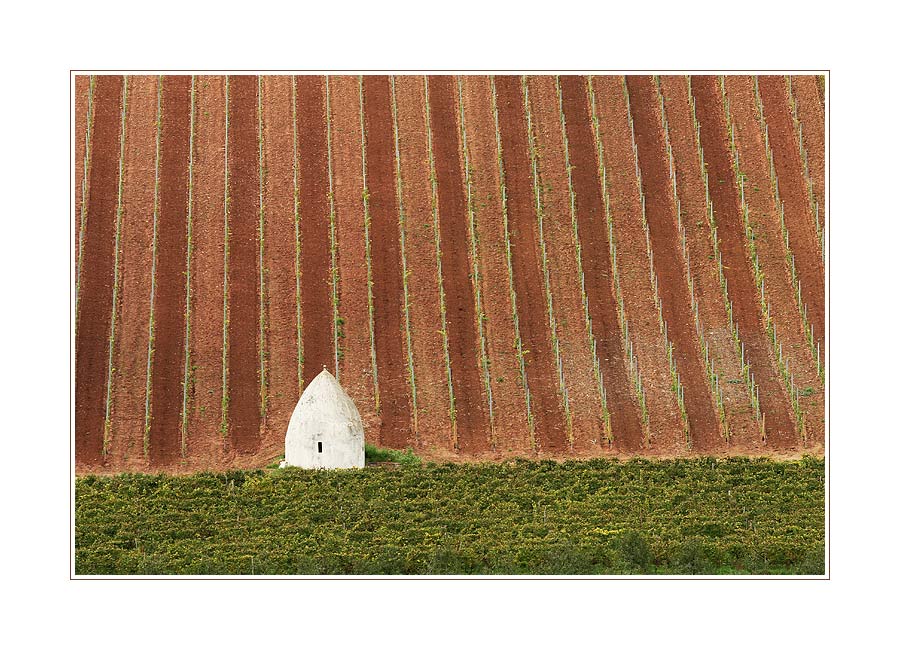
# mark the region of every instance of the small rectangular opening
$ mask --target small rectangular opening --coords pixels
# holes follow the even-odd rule
[[[323,448],[322,447],[322,442],[320,441],[316,444],[318,444],[318,453],[322,453]]]

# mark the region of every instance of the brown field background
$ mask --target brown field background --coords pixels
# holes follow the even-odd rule
[[[825,271],[825,105],[822,79],[812,76],[260,76],[77,76],[74,83],[75,458],[78,472],[169,471],[263,466],[282,453],[287,422],[304,386],[325,366],[336,376],[360,409],[369,442],[441,460],[547,457],[823,454],[824,449]]]

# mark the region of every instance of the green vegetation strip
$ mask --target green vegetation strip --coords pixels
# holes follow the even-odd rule
[[[91,163],[92,139],[94,116],[95,75],[89,76],[89,82],[85,137],[85,148],[81,184],[82,190],[79,220],[79,235],[76,265],[76,276],[75,285],[76,307],[75,315],[77,328],[79,309],[78,311],[81,273],[83,257],[84,240],[86,228],[86,214],[88,202],[89,182],[89,176]]]
[[[825,461],[811,458],[788,462],[744,458],[667,460],[511,461],[500,464],[420,464],[396,459],[399,464],[371,466],[363,470],[310,471],[297,469],[242,471],[175,476],[147,475],[87,476],[75,479],[75,565],[77,574],[767,574],[824,574]]]
[[[125,167],[126,135],[126,120],[128,112],[128,94],[129,78],[126,74],[123,79],[120,132],[120,146],[118,162],[118,168],[114,260],[114,277],[112,295],[110,330],[108,342],[108,358],[106,382],[105,416],[102,443],[102,454],[105,459],[109,451],[112,421],[111,416],[113,395],[112,390],[113,376],[116,371],[114,363],[118,314],[120,309],[120,296],[121,284],[120,261],[122,222],[124,209],[123,202],[123,194]]]

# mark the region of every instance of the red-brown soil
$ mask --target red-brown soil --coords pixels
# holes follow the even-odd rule
[[[111,406],[110,446],[109,450],[110,462],[120,469],[147,469],[144,451],[150,307],[154,201],[156,170],[156,123],[158,78],[154,76],[129,76],[129,95],[125,137],[127,145],[125,152],[120,243],[120,317],[118,321],[111,390],[116,397]]]
[[[259,194],[257,76],[231,76],[229,80],[228,179],[228,223],[230,234],[228,245],[228,405],[227,410],[228,434],[235,451],[241,455],[257,451],[260,440],[260,405],[259,300]]]
[[[790,372],[794,374],[798,388],[807,388],[811,394],[801,399],[804,410],[823,412],[824,392],[816,373],[815,359],[804,336],[801,317],[795,299],[770,177],[763,134],[755,107],[752,78],[745,76],[731,76],[726,79],[726,90],[730,101],[736,134],[735,139],[740,158],[741,171],[748,176],[745,186],[745,196],[754,232],[757,251],[766,284],[766,293],[784,356],[788,361]],[[821,416],[813,416],[807,426],[807,434],[822,439],[823,432],[819,424]],[[824,289],[819,304],[824,308]],[[799,265],[793,237],[792,248]],[[817,258],[818,254],[815,250],[810,253]],[[809,307],[811,316],[813,308],[812,303]],[[808,242],[815,246],[814,239]]]
[[[511,281],[507,264],[495,124],[492,106],[490,78],[483,76],[465,76],[463,82],[464,121],[470,158],[473,209],[475,213],[483,305],[492,394],[494,419],[494,435],[498,453],[528,453],[532,451],[531,433],[528,428],[524,388],[521,382],[519,363],[516,348],[512,306],[509,289]]]
[[[687,81],[684,76],[667,76],[660,79],[676,170],[677,188],[687,240],[696,301],[710,356],[719,377],[719,386],[723,393],[729,436],[729,451],[754,450],[760,444],[758,427],[752,415],[750,401],[741,375],[740,360],[731,337],[723,294],[719,282],[706,206],[704,185],[690,107]]]
[[[663,316],[674,351],[674,356],[684,389],[684,400],[693,448],[700,452],[712,451],[719,447],[721,439],[713,398],[703,364],[691,307],[691,298],[686,276],[686,262],[681,250],[681,238],[677,223],[675,198],[669,173],[669,164],[658,98],[654,81],[649,76],[628,76],[627,81],[642,183],[644,187],[646,215],[657,276]]]
[[[480,339],[475,308],[474,261],[470,260],[472,247],[468,225],[467,197],[457,115],[458,89],[454,76],[429,76],[429,95],[437,190],[443,281],[446,294],[446,316],[457,423],[457,439],[460,451],[467,453],[483,452],[490,448],[490,423],[481,365]]]
[[[186,441],[186,455],[189,464],[195,467],[208,467],[201,459],[221,459],[225,440],[221,428],[222,415],[225,224],[225,78],[220,76],[198,76],[196,80],[195,114],[193,240],[192,264],[190,357],[193,368],[188,397],[188,433]]]
[[[119,76],[97,76],[94,97],[94,123],[89,191],[83,247],[83,265],[80,284],[78,325],[75,338],[75,437],[76,463],[85,466],[98,465],[103,459],[103,441],[108,372],[108,358],[114,276],[115,236],[119,164],[123,78]]]
[[[824,267],[815,224],[815,216],[810,206],[797,137],[789,103],[785,79],[781,76],[759,76],[759,84],[781,198],[785,205],[784,219],[790,236],[790,245],[795,258],[796,270],[801,286],[802,298],[808,309],[808,319],[813,327],[815,340],[824,346],[825,325],[824,284]]]
[[[683,428],[671,382],[663,337],[661,333],[654,301],[646,239],[641,220],[641,205],[626,104],[621,77],[600,76],[593,79],[600,134],[603,146],[617,257],[618,270],[629,328],[645,389],[651,431],[649,445],[642,448],[643,453],[662,453],[686,450]]]
[[[450,416],[450,399],[441,325],[439,282],[428,152],[424,79],[420,77],[397,77],[395,86],[400,155],[400,174],[402,181],[402,207],[405,218],[407,276],[410,298],[409,312],[416,387],[418,446],[431,452],[454,445]]]
[[[790,457],[824,451],[824,400],[790,284],[752,87],[747,77],[726,78],[755,238],[778,335],[802,396],[807,438],[801,441],[763,320],[743,224],[718,78],[694,77],[693,86],[728,288],[766,418],[766,438],[752,415],[719,284],[686,76],[660,79],[698,308],[725,400],[731,440],[721,438],[691,315],[656,89],[651,78],[628,78],[651,242],[670,337],[675,343],[694,442],[686,446],[655,309],[623,77],[595,77],[593,106],[585,77],[561,77],[559,91],[552,76],[529,76],[527,108],[521,77],[496,77],[496,115],[491,77],[429,77],[427,120],[424,77],[395,76],[396,108],[387,76],[333,77],[319,77],[229,77],[198,75],[195,80],[194,145],[191,159],[190,78],[165,77],[160,160],[156,168],[157,78],[129,77],[126,133],[120,133],[123,78],[98,75],[93,100],[95,119],[91,139],[87,130],[88,77],[75,78],[75,249],[83,249],[75,325],[76,471],[185,471],[264,466],[282,451],[284,429],[303,385],[325,366],[336,372],[335,333],[340,381],[358,405],[369,442],[399,449],[413,444],[424,459],[459,461],[529,455],[565,457],[714,454]],[[602,143],[625,314],[646,390],[650,431],[643,430],[618,316],[597,144]],[[824,116],[815,78],[796,77],[794,89],[815,191],[824,193]],[[767,120],[789,122],[769,129],[776,155],[793,159],[797,207],[808,203],[787,97],[764,95]],[[576,255],[580,247],[587,303],[611,418],[613,443],[606,447]],[[539,208],[571,422],[567,422],[552,339],[539,231]],[[152,294],[156,348],[152,359],[150,457],[143,452]],[[458,427],[452,428],[440,309],[442,280]],[[493,418],[487,407],[474,276],[478,264]],[[370,321],[364,195],[369,197],[373,315]],[[118,266],[114,266],[121,144],[124,143]],[[114,279],[118,278],[112,372],[107,378]],[[154,200],[158,219],[155,287],[151,295]],[[336,262],[339,321],[333,322],[332,261]],[[527,381],[522,382],[514,316],[518,318]],[[531,115],[536,174],[532,166],[525,109]],[[438,274],[435,219],[440,232],[442,279]],[[410,358],[414,365],[417,409],[412,406]],[[778,169],[784,199],[792,183]],[[432,191],[428,136],[437,184]],[[86,230],[80,231],[83,181]],[[529,426],[526,383],[534,422]],[[109,384],[109,427],[104,431]]]
[[[77,277],[79,266],[78,252],[81,235],[80,228],[82,220],[83,196],[83,186],[86,182],[86,175],[89,171],[89,160],[86,166],[86,154],[89,150],[90,144],[86,139],[88,124],[90,117],[88,113],[90,102],[90,75],[76,75],[74,95],[75,103],[74,156],[75,173],[74,180],[75,202],[74,245],[74,253],[76,276]]]
[[[357,405],[369,436],[378,431],[370,341],[363,190],[362,169],[362,144],[359,81],[357,77],[335,76],[329,79],[331,97],[335,207],[337,220],[338,264],[340,283],[342,329],[340,377],[341,384]],[[377,438],[371,438],[368,442],[377,443]]]
[[[747,358],[759,388],[760,407],[766,418],[765,426],[767,446],[776,449],[786,449],[797,445],[797,432],[791,414],[788,398],[779,376],[764,325],[746,242],[741,212],[740,197],[732,165],[723,102],[716,76],[694,76],[692,80],[692,89],[696,102],[697,117],[701,125],[701,142],[708,167],[710,192],[720,240],[720,248],[735,320],[739,327]]]
[[[812,75],[795,75],[791,77],[793,95],[795,100],[797,115],[803,130],[803,140],[807,155],[808,168],[813,187],[814,198],[818,201],[820,224],[824,230],[825,222],[825,120],[823,105],[820,99],[816,77]]]
[[[399,449],[413,442],[415,434],[412,430],[410,389],[406,366],[406,352],[403,307],[404,303],[400,244],[399,215],[396,187],[390,81],[386,76],[365,76],[363,85],[367,176],[370,198],[372,276],[374,305],[376,359],[378,374],[381,414],[381,428],[378,438],[380,444]]]
[[[300,394],[298,371],[299,367],[297,332],[296,250],[297,240],[295,226],[293,134],[293,84],[290,76],[266,76],[262,78],[263,136],[263,180],[264,249],[266,366],[267,397],[261,447],[272,449],[275,455],[281,452],[289,420]]]
[[[190,142],[191,78],[187,76],[165,76],[162,83],[161,130],[159,173],[159,203],[158,214],[156,284],[154,306],[154,349],[151,368],[151,399],[149,441],[149,458],[152,466],[169,465],[181,452],[181,424],[184,371],[184,338],[185,334],[188,183]]]
[[[555,319],[572,423],[572,450],[589,452],[598,450],[603,440],[602,405],[595,375],[586,318],[582,301],[581,287],[571,210],[571,196],[569,192],[562,126],[554,77],[549,76],[532,76],[527,78],[534,132],[543,219],[543,232],[550,264],[549,273]]]
[[[327,135],[324,78],[313,76],[296,76],[296,108],[298,151],[297,160],[300,225],[300,237],[301,321],[303,385],[308,384],[325,366],[334,374],[333,325],[331,291],[330,206],[328,198]]]
[[[532,397],[532,409],[536,441],[539,451],[557,453],[568,450],[567,427],[550,333],[548,306],[545,299],[537,216],[535,206],[523,93],[520,77],[498,76],[495,80],[502,152],[502,161],[506,185],[514,286],[521,339],[525,358],[527,383]]]
[[[597,150],[591,126],[591,117],[587,85],[584,77],[562,76],[560,82],[568,142],[577,223],[582,252],[582,259],[592,330],[596,343],[598,360],[603,375],[614,448],[634,451],[640,447],[642,433],[639,408],[630,385],[623,344],[623,339],[617,316],[609,249],[609,244],[597,156]]]

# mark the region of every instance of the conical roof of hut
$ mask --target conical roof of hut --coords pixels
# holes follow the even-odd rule
[[[292,419],[298,418],[302,421],[346,421],[359,426],[362,430],[362,421],[355,404],[336,379],[327,369],[325,368],[306,386],[295,408]]]

